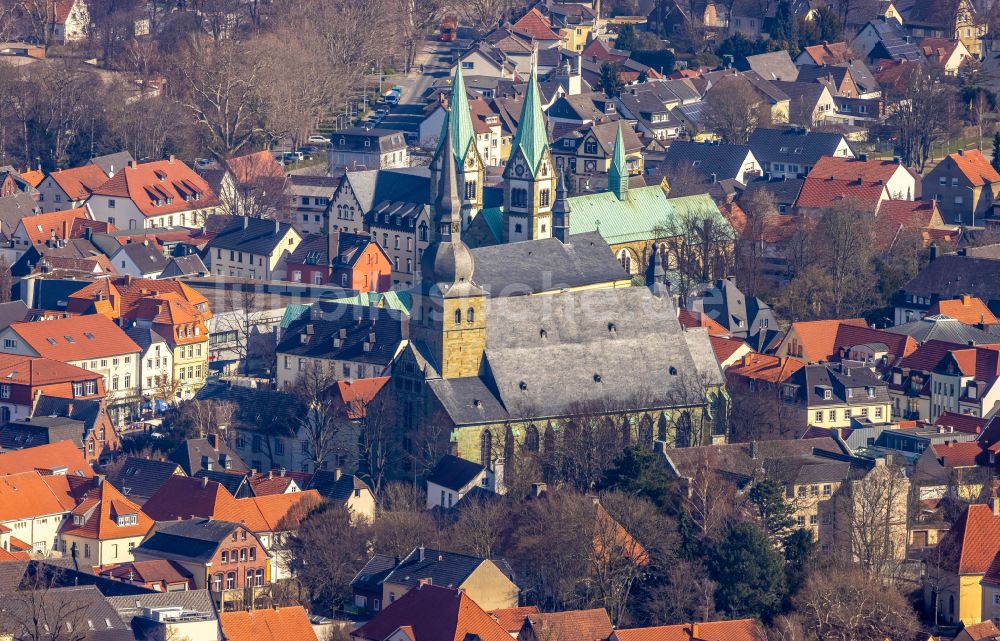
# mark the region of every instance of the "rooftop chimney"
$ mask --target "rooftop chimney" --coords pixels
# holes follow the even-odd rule
[[[335,480],[339,481],[341,479],[342,475],[342,470],[340,467],[336,467],[334,472],[335,476]]]
[[[207,488],[208,477],[204,476],[202,477],[201,478],[201,488]]]
[[[418,549],[418,560],[422,562],[423,561],[425,560],[425,548],[422,544]]]

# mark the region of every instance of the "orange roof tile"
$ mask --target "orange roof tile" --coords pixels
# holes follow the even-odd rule
[[[946,533],[945,538],[939,545],[943,545],[942,550],[954,549],[958,551],[958,555],[948,555],[944,561],[945,568],[956,570],[960,574],[982,575],[986,573],[1000,549],[1000,516],[995,515],[989,504],[974,504],[967,507],[953,527]]]
[[[527,35],[536,40],[560,40],[559,35],[553,31],[550,21],[536,8],[533,8],[512,25],[514,30]]]
[[[976,324],[980,323],[993,324],[1000,322],[984,303],[981,299],[970,296],[963,296],[959,298],[947,300],[940,300],[933,304],[926,314],[930,316],[942,314],[949,316],[966,324]]]
[[[855,181],[859,180],[865,183],[876,183],[880,180],[883,184],[889,181],[902,166],[898,161],[873,159],[865,160],[844,157],[824,156],[818,160],[809,173],[807,177],[816,178]]]
[[[700,312],[682,309],[678,313],[678,319],[681,325],[686,328],[703,327],[707,328],[709,336],[729,336],[729,331],[723,326],[713,319]]]
[[[15,333],[40,356],[65,361],[74,361],[141,352],[140,348],[125,332],[106,316],[98,314],[91,314],[58,319],[32,322],[21,322],[10,325],[10,329]]]
[[[68,509],[40,474],[34,471],[0,476],[0,521],[9,521],[61,513],[68,511]]]
[[[840,202],[851,202],[865,211],[870,211],[873,215],[881,200],[889,198],[885,185],[832,178],[818,178],[810,174],[805,180],[795,204],[797,208],[817,209],[831,206]]]
[[[33,187],[37,188],[44,178],[45,175],[40,168],[33,170],[30,169],[20,172],[22,179],[23,178]]]
[[[229,641],[318,641],[305,609],[301,606],[287,606],[279,608],[270,608],[247,611],[219,612],[219,619],[225,638]]]
[[[66,470],[65,474],[76,477],[93,477],[94,473],[92,468],[72,441],[66,440],[30,448],[3,453],[0,453],[0,475],[16,474],[28,471],[39,470],[46,474],[64,467]]]
[[[125,498],[111,483],[103,482],[100,486],[91,490],[85,495],[83,500],[73,511],[74,518],[66,520],[60,528],[60,533],[69,535],[98,540],[110,540],[128,537],[145,536],[153,526],[153,520],[143,512],[139,506]],[[135,524],[118,525],[118,517],[135,514],[136,520]],[[84,517],[84,524],[76,524],[76,517]]]
[[[820,362],[829,361],[836,352],[836,344],[837,336],[840,325],[845,324],[861,327],[867,327],[865,320],[861,318],[838,320],[802,321],[793,323],[784,340],[788,340],[793,334],[797,337],[803,351],[803,356],[807,362]]]
[[[876,248],[882,251],[889,249],[901,230],[915,230],[919,231],[932,225],[937,209],[936,201],[884,200],[879,206],[875,221]]]
[[[88,209],[83,207],[60,211],[38,214],[22,218],[20,223],[31,242],[35,244],[41,244],[53,238],[65,240],[71,237],[71,232],[74,221],[78,219],[85,219],[91,217]]]
[[[703,640],[720,641],[759,641],[765,636],[755,619],[741,619],[737,620],[691,623],[653,627],[616,630],[612,638],[616,641],[699,641]]]
[[[108,180],[107,176],[99,166],[90,164],[69,169],[61,169],[48,174],[67,195],[71,201],[78,201],[86,199]],[[71,6],[73,0],[68,0]]]
[[[709,339],[717,360],[721,364],[731,357],[747,344],[741,339],[710,335]]]
[[[949,441],[950,442],[931,444],[932,453],[948,468],[965,467],[975,467],[980,461],[985,463],[986,457],[982,445],[976,441],[958,443]]]
[[[957,167],[974,186],[982,186],[988,183],[1000,182],[1000,175],[980,151],[975,150],[964,150],[948,155]]]
[[[572,639],[576,641],[603,641],[611,635],[613,630],[609,616],[603,608],[544,613],[527,616],[534,633],[534,639]]]
[[[347,407],[348,417],[354,419],[365,417],[367,406],[389,380],[389,377],[373,377],[375,378],[358,379],[354,381],[337,381],[335,388],[335,401]]]
[[[94,304],[101,300],[114,302],[121,317],[127,320],[135,320],[137,313],[137,305],[143,298],[173,294],[177,299],[184,300],[196,309],[205,322],[212,317],[207,298],[199,292],[184,283],[174,280],[143,279],[126,276],[113,279],[102,279],[86,286],[69,296],[67,310],[74,313],[88,313],[93,311]]]
[[[969,625],[964,627],[964,632],[974,641],[983,641],[987,639],[992,640],[1000,635],[1000,631],[992,620],[988,620],[975,624]]]
[[[777,383],[785,381],[796,371],[804,367],[804,363],[794,358],[781,358],[767,354],[750,353],[744,356],[742,360],[735,363],[725,370],[726,377],[739,377],[762,382]]]
[[[216,206],[221,203],[206,181],[181,161],[174,158],[126,166],[93,192],[94,194],[127,198],[147,217]]]
[[[528,615],[538,614],[539,610],[537,606],[524,606],[518,607],[493,610],[488,613],[498,622],[498,624],[510,633],[514,635],[519,631]]]
[[[103,378],[100,374],[57,360],[47,358],[7,354],[0,354],[0,379],[13,384],[20,384],[34,386],[48,385],[64,382],[98,380],[98,395],[103,395]]]
[[[463,591],[426,584],[421,584],[390,604],[364,625],[353,632],[354,638],[375,641],[382,641],[403,626],[412,626],[412,637],[417,641],[464,641],[473,635],[481,641],[512,641],[509,633],[501,626]]]
[[[238,182],[242,184],[249,183],[261,178],[276,178],[285,179],[285,174],[283,168],[275,159],[272,153],[268,151],[262,151],[231,158],[225,161],[228,168]]]

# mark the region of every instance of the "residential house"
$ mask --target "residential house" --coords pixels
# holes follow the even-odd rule
[[[197,172],[220,200],[222,213],[234,216],[265,217],[283,215],[285,208],[284,190],[286,178],[282,165],[277,162],[272,152],[265,150],[225,159],[219,168],[202,169]]]
[[[474,489],[491,486],[489,472],[483,465],[448,454],[440,459],[427,479],[427,509],[438,508],[449,509],[455,506],[467,494]]]
[[[78,446],[71,441],[64,440],[31,448],[12,451],[0,452],[0,475],[6,475],[15,474],[27,471],[38,471],[46,477],[64,475],[89,478],[94,476],[94,471],[90,464],[83,456]]]
[[[952,432],[950,426],[942,433],[945,437],[944,442],[931,442],[916,461],[913,471],[913,480],[919,491],[919,496],[923,499],[939,500],[946,497],[974,504],[984,492],[988,493],[993,475],[990,459],[995,457],[984,444],[976,439],[977,434],[958,433]]]
[[[10,538],[5,538],[7,552],[25,550],[44,557],[57,548],[58,530],[65,517],[75,506],[66,474],[44,476],[33,470],[0,476],[0,525],[5,533],[10,532]]]
[[[969,59],[971,59],[971,54],[962,41],[957,39],[937,38],[928,37],[922,40],[919,45],[921,51],[931,67],[947,75],[957,75],[961,66]]]
[[[370,129],[357,127],[338,131],[332,136],[327,150],[328,170],[331,174],[340,170],[348,170],[352,171],[363,170],[405,168],[410,166],[409,151],[403,132],[389,129]]]
[[[301,236],[312,234],[322,233],[328,229],[327,210],[339,182],[339,178],[328,176],[314,176],[295,174],[290,174],[286,183],[285,194],[292,208],[291,221],[292,225]]]
[[[822,125],[834,124],[837,119],[836,107],[833,95],[827,86],[821,83],[807,82],[794,82],[774,81],[773,84],[788,97],[788,113],[787,122],[806,127],[814,127]]]
[[[698,641],[706,638],[725,639],[729,641],[758,641],[765,635],[756,618],[743,619],[690,623],[642,628],[616,629],[609,638],[609,641],[648,641],[652,640],[675,641]]]
[[[138,359],[141,350],[114,322],[99,313],[35,322],[15,323],[0,332],[3,353],[50,358],[101,374],[107,395],[108,410],[117,423],[138,414],[140,398],[139,366]]]
[[[317,641],[318,637],[310,616],[306,609],[299,605],[225,612],[219,612],[219,619],[225,639],[232,641],[282,641],[290,638],[299,641]]]
[[[393,603],[384,605],[377,615],[351,633],[353,641],[388,641],[397,639],[401,632],[413,639],[458,639],[477,638],[483,641],[509,641],[512,637],[498,622],[462,590],[422,582]]]
[[[747,56],[743,60],[737,61],[737,67],[741,70],[755,72],[764,79],[769,80],[796,81],[799,71],[788,52],[784,50]]]
[[[734,278],[716,280],[712,286],[704,285],[687,300],[688,308],[713,320],[723,327],[731,337],[740,339],[748,343],[754,350],[764,351],[779,334],[777,319],[771,307],[761,299],[747,296],[736,287]]]
[[[84,567],[93,567],[132,561],[132,549],[141,542],[154,524],[139,506],[122,495],[111,483],[100,481],[98,486],[87,491],[59,529],[59,549]]]
[[[854,50],[845,42],[836,42],[832,43],[824,42],[816,45],[804,47],[795,60],[796,65],[830,66],[847,62],[854,57]]]
[[[997,325],[1000,321],[981,299],[966,294],[952,299],[940,299],[933,303],[927,313],[928,316],[945,315],[967,325]]]
[[[102,399],[105,395],[104,380],[100,374],[55,359],[7,354],[1,354],[0,359],[0,377],[4,381],[0,386],[0,425],[30,416],[40,394],[76,399]]]
[[[90,17],[87,3],[83,0],[58,0],[47,6],[47,30],[54,42],[61,44],[69,44],[84,40],[88,35],[90,28]]]
[[[622,141],[626,167],[629,178],[643,175],[643,144],[633,129],[627,126],[622,127],[620,121],[587,124],[572,131],[554,141],[550,147],[557,171],[566,176],[570,190],[574,192],[603,191],[608,188],[612,159],[619,136]]]
[[[518,641],[544,641],[548,639],[577,639],[581,641],[602,641],[610,637],[614,629],[606,610],[602,608],[584,610],[574,610],[558,612],[528,614],[517,636]]]
[[[976,6],[969,0],[960,0],[955,7],[930,6],[926,3],[909,0],[903,0],[896,5],[902,16],[902,24],[907,33],[915,38],[934,37],[960,40],[972,55],[978,57],[983,55],[984,51],[982,41],[988,32],[988,24],[977,13]]]
[[[162,279],[185,277],[206,277],[210,276],[210,270],[196,253],[183,256],[174,256],[170,258],[158,277]]]
[[[121,229],[133,230],[138,229],[180,226],[198,226],[203,224],[207,216],[215,213],[222,203],[205,180],[184,163],[170,155],[170,159],[139,163],[133,162],[124,167],[99,187],[93,190],[87,202],[97,220],[105,221]]]
[[[115,580],[145,588],[160,593],[195,592],[193,575],[174,561],[154,560],[137,562],[133,561],[114,564],[99,571],[98,576]],[[127,597],[110,597],[109,602],[116,603],[110,599],[128,599],[132,605],[138,600],[133,596]],[[147,598],[155,598],[156,594],[138,599],[140,603]],[[214,638],[207,641],[218,641]],[[207,591],[201,593],[207,595]],[[208,607],[212,607],[209,602]]]
[[[980,622],[983,617],[983,580],[1000,548],[1000,502],[995,498],[988,504],[970,504],[938,545],[938,549],[949,550],[948,554],[926,556],[924,561],[923,592],[924,609],[946,623],[963,623],[968,626]]]
[[[727,380],[732,389],[753,392],[773,390],[777,393],[794,373],[805,365],[802,361],[789,357],[781,357],[768,354],[750,353],[743,356],[737,361],[725,368],[724,372]]]
[[[937,205],[936,201],[883,200],[880,204],[875,217],[875,248],[881,252],[889,252],[900,241],[907,241],[916,235],[923,246],[928,246],[937,231],[948,232],[954,230],[953,226],[945,225]]]
[[[243,602],[245,590],[253,595],[264,590],[271,582],[270,555],[256,535],[242,524],[220,520],[200,518],[157,523],[140,545],[133,549],[132,553],[136,561],[164,560],[175,562],[194,577],[195,589],[208,589],[219,606],[223,611],[229,601]]]
[[[990,162],[979,150],[958,150],[960,151],[948,155],[930,170],[924,179],[927,186],[927,196],[938,202],[938,206],[945,221],[963,225],[975,226],[978,219],[981,225],[1000,195],[1000,175]]]
[[[71,231],[77,219],[86,220],[94,219],[86,206],[57,211],[51,209],[49,212],[26,216],[19,221],[10,238],[14,249],[21,253],[31,246],[52,245],[57,245],[59,241],[68,241],[71,237]]]
[[[204,437],[196,438],[189,438],[178,444],[168,455],[168,460],[180,466],[187,475],[194,476],[201,470],[246,472],[248,468],[236,451],[222,438],[217,434],[209,434]]]
[[[919,184],[916,177],[900,162],[887,160],[870,160],[865,157],[855,159],[850,157],[840,156],[836,157],[821,157],[806,178],[814,178],[840,180],[865,184],[881,184],[885,187],[888,197],[895,200],[915,200],[919,194]]]
[[[140,243],[130,243],[121,246],[119,250],[109,257],[117,275],[152,279],[159,278],[168,263],[168,259],[157,245],[151,244],[147,240]]]
[[[338,468],[332,471],[318,470],[312,476],[307,489],[314,490],[325,499],[346,506],[352,515],[352,519],[361,522],[371,523],[375,517],[376,502],[374,493],[368,484],[356,475],[345,474]]]
[[[387,253],[368,234],[356,234],[334,230],[329,233],[306,236],[287,260],[287,278],[292,282],[319,284],[331,283],[361,293],[386,291],[390,288],[393,268]]]
[[[184,476],[185,472],[178,463],[129,456],[117,470],[108,477],[108,481],[114,485],[124,496],[141,506],[151,497],[173,476]]]
[[[852,158],[856,156],[842,134],[830,132],[811,131],[801,127],[790,128],[758,128],[751,134],[748,144],[752,153],[766,175],[773,179],[801,177],[808,174],[823,156]]]
[[[995,623],[1000,616],[1000,564],[995,556],[993,561],[988,568],[981,581],[983,598],[982,603],[981,623],[965,627],[956,639],[963,641],[981,641],[1000,637],[1000,632]]]
[[[119,436],[110,417],[104,408],[103,399],[86,400],[52,397],[39,394],[36,398],[30,416],[0,426],[0,448],[7,451],[33,448],[65,440],[73,443],[89,463],[107,463],[119,448]]]
[[[802,424],[831,429],[851,426],[853,420],[874,423],[887,423],[891,417],[891,401],[886,383],[879,378],[867,367],[852,367],[846,363],[807,365],[793,373],[784,384],[780,394],[782,402],[798,411]]]
[[[279,389],[286,390],[291,388],[301,376],[308,373],[312,367],[320,367],[336,380],[353,380],[381,376],[396,357],[405,337],[406,322],[390,310],[354,308],[353,313],[342,314],[331,320],[306,318],[296,321],[286,330],[276,348],[277,362],[277,384]]]
[[[151,327],[145,327],[136,325],[125,330],[128,335],[141,349],[139,374],[144,396],[152,408],[156,404],[168,403],[164,396],[173,397],[172,387],[173,367],[173,351],[168,341]]]
[[[870,63],[885,60],[906,63],[924,63],[924,57],[920,47],[908,35],[899,21],[879,18],[866,23],[857,33],[851,44],[852,49]]]
[[[57,170],[48,174],[37,187],[38,193],[38,205],[42,212],[63,211],[80,207],[91,197],[95,190],[102,186],[108,181],[108,177],[98,165],[88,164],[75,168]]]
[[[301,241],[301,235],[289,224],[276,220],[242,217],[237,217],[206,244],[207,263],[215,275],[245,278],[262,281],[281,280],[287,277],[286,261]]]
[[[775,81],[763,78],[754,71],[750,71],[742,73],[732,69],[710,72],[702,75],[702,79],[709,81],[709,86],[703,97],[704,102],[709,105],[719,96],[718,100],[725,100],[728,91],[743,85],[743,90],[748,89],[754,93],[768,110],[771,122],[776,124],[790,122],[791,108],[790,96],[780,86],[781,81]]]
[[[711,184],[727,180],[734,180],[744,185],[764,171],[749,146],[745,145],[713,144],[676,140],[668,147],[662,165],[668,168],[667,175],[672,171],[690,170]]]
[[[379,601],[383,610],[387,608],[417,586],[424,584],[444,586],[461,590],[475,603],[485,610],[515,607],[518,602],[519,588],[513,581],[513,574],[506,561],[499,559],[488,559],[420,546],[398,561],[393,560],[391,567],[386,569],[384,559],[378,554],[357,574],[352,582],[355,606],[371,613],[380,612],[376,605]],[[366,588],[373,583],[376,578],[380,591],[380,598],[369,600],[366,595]]]
[[[921,318],[937,300],[956,298],[974,291],[994,314],[1000,313],[1000,292],[997,285],[1000,274],[1000,262],[987,254],[980,254],[975,250],[962,250],[958,253],[939,255],[936,243],[930,246],[931,262],[900,289],[893,301],[895,309],[895,324],[900,325]]]

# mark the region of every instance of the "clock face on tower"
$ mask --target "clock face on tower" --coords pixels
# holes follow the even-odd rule
[[[525,169],[523,165],[519,164],[515,166],[515,174],[519,177],[521,177],[524,173]]]

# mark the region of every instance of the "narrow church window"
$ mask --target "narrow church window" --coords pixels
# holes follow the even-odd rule
[[[461,310],[455,310],[455,324],[458,325],[461,323]]]
[[[550,203],[550,191],[547,189],[543,189],[539,191],[539,206],[544,207],[548,207]]]
[[[477,187],[476,181],[466,181],[465,186],[465,199],[474,199],[476,195]]]
[[[521,224],[515,224],[515,233],[519,233],[518,234],[522,233],[522,231],[523,229]]]
[[[492,436],[490,430],[484,430],[481,435],[481,464],[488,469],[492,469]]]
[[[529,425],[526,431],[524,442],[524,446],[527,451],[535,452],[539,452],[539,433],[537,427],[534,425]]]
[[[467,311],[467,322],[471,324],[472,323],[474,323],[475,317],[474,309],[471,306]]]

